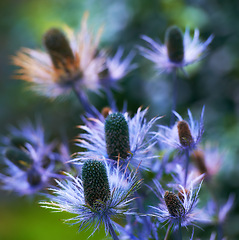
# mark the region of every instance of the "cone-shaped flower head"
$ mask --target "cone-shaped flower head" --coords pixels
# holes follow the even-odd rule
[[[183,147],[187,147],[193,144],[194,142],[189,126],[187,122],[183,120],[177,123],[177,127],[178,131],[179,139],[180,142]]]
[[[165,191],[164,198],[165,203],[167,207],[168,211],[172,216],[177,217],[182,215],[185,211],[185,210],[181,201],[178,196],[174,193],[173,192]]]
[[[126,159],[128,155],[130,150],[129,135],[129,131],[128,124],[123,114],[118,112],[116,113],[109,114],[105,121],[105,134],[107,153],[109,158],[117,160],[118,158],[125,159]]]
[[[74,56],[72,50],[68,41],[66,37],[62,31],[56,28],[52,28],[45,33],[43,40],[45,46],[51,58],[53,64],[56,69],[65,69],[66,71],[70,71],[69,66],[70,66],[75,63],[74,62]]]
[[[110,195],[110,191],[107,173],[104,165],[102,162],[95,160],[89,160],[84,163],[82,170],[82,176],[84,192],[85,202],[94,208],[97,204],[97,200],[99,200],[105,203],[108,199]]]
[[[165,42],[167,47],[167,51],[169,59],[173,62],[179,63],[183,61],[184,57],[184,51],[183,38],[183,34],[181,30],[177,27],[176,26],[172,26],[167,29],[165,37]]]
[[[206,175],[207,173],[207,168],[205,162],[205,156],[202,150],[200,150],[196,149],[196,151],[195,149],[191,155],[191,157],[194,163],[198,169],[201,174],[205,173]]]

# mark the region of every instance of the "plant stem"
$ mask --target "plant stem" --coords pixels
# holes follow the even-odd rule
[[[114,229],[113,228],[113,227],[110,221],[108,222],[109,228],[109,232],[113,240],[119,240],[119,239]]]
[[[179,221],[178,237],[178,240],[182,240],[182,233],[181,222],[181,218]]]
[[[186,187],[188,172],[188,170],[190,158],[189,153],[189,149],[186,149],[185,152],[186,157],[185,166],[185,176],[184,183],[184,187]]]
[[[177,79],[177,72],[176,67],[175,70],[174,68],[172,72],[173,86],[173,95],[172,110],[170,123],[171,127],[173,125],[175,120],[175,115],[174,117],[173,111],[176,111],[177,101],[178,89],[176,88],[178,88],[177,84],[178,86]]]
[[[83,91],[79,91],[77,87],[73,85],[72,88],[77,97],[79,101],[83,107],[85,111],[85,112],[94,117],[98,116],[97,115],[96,111],[95,110],[92,105],[91,105],[87,96]]]
[[[168,239],[171,228],[172,227],[168,226],[166,234],[164,238],[164,240],[167,240]]]
[[[109,104],[111,109],[112,109],[113,112],[117,112],[118,111],[117,108],[116,103],[114,99],[113,95],[109,87],[106,87],[106,94],[108,101]]]

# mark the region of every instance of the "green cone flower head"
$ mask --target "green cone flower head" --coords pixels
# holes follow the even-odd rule
[[[176,26],[173,26],[168,28],[166,33],[165,42],[167,47],[167,51],[169,59],[173,62],[179,63],[183,61],[184,57],[184,49],[183,38],[183,34],[180,29]]]
[[[105,203],[109,197],[110,195],[110,189],[106,169],[103,163],[99,161],[95,160],[89,160],[84,163],[82,170],[82,176],[84,192],[85,202],[94,208],[97,206],[97,200],[101,201]]]
[[[109,114],[105,121],[105,134],[107,153],[109,158],[112,159],[116,160],[119,159],[117,158],[126,159],[130,150],[129,131],[128,124],[123,114],[121,113],[116,112],[116,113]]]

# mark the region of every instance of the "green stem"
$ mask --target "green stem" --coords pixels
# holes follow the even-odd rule
[[[179,221],[178,237],[178,240],[182,240],[182,233],[181,222],[181,218]]]

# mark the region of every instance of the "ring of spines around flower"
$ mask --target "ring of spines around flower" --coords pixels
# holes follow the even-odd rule
[[[204,114],[204,106],[202,109],[200,120],[199,122],[195,121],[190,110],[188,110],[189,121],[188,122],[184,120],[183,119],[177,112],[173,111],[174,114],[178,119],[172,127],[162,126],[164,125],[158,125],[159,129],[157,133],[158,137],[158,140],[162,143],[163,143],[162,147],[164,148],[177,149],[182,150],[191,149],[189,150],[195,149],[201,140],[204,130],[203,118]]]
[[[102,161],[93,159],[89,159],[83,162],[82,173],[79,177],[74,177],[68,173],[65,174],[69,177],[62,181],[56,180],[58,187],[56,187],[49,189],[53,194],[48,194],[49,202],[40,202],[44,208],[48,208],[60,212],[64,211],[75,214],[77,215],[70,219],[65,220],[65,222],[72,222],[69,224],[80,224],[79,230],[86,228],[91,224],[94,224],[94,230],[92,234],[98,229],[101,223],[103,223],[105,227],[106,235],[109,231],[109,223],[115,227],[115,223],[114,220],[118,217],[122,218],[122,216],[133,213],[130,204],[134,199],[133,194],[140,186],[142,180],[137,180],[136,172],[129,172],[123,171],[118,164],[117,167],[113,167],[105,161]]]
[[[175,192],[165,191],[162,187],[158,182],[154,181],[157,190],[153,190],[159,200],[158,206],[150,206],[152,210],[150,214],[147,215],[155,217],[159,220],[158,221],[163,223],[168,224],[176,229],[179,223],[184,227],[191,225],[196,226],[194,222],[206,222],[209,220],[207,215],[205,215],[202,211],[197,208],[198,199],[198,195],[201,187],[202,181],[196,189],[191,183],[190,188],[185,189],[182,185],[178,185],[178,190],[177,195]]]
[[[159,43],[147,36],[142,36],[142,39],[146,41],[148,45],[148,47],[139,46],[139,49],[144,57],[155,63],[155,67],[161,72],[166,71],[170,71],[176,68],[182,68],[188,65],[198,61],[203,57],[206,50],[208,46],[211,42],[213,38],[212,34],[204,43],[199,40],[199,30],[195,28],[193,39],[191,39],[189,29],[186,30],[183,36],[180,29],[175,26],[173,26],[168,28],[166,33],[165,40],[165,44]]]
[[[121,115],[125,116],[124,117],[128,125],[129,137],[129,144],[130,150],[127,154],[128,148],[128,143],[126,139],[127,144],[124,148],[124,154],[127,155],[126,157],[122,163],[129,164],[135,168],[137,168],[140,164],[140,168],[148,169],[150,165],[152,160],[158,156],[153,155],[153,147],[156,143],[155,134],[150,134],[150,130],[153,125],[160,117],[156,117],[147,122],[145,118],[148,109],[143,110],[142,111],[140,107],[137,112],[133,118],[129,117],[127,112]],[[107,149],[105,131],[105,120],[103,116],[98,119],[92,118],[85,121],[85,125],[79,126],[85,133],[80,134],[77,145],[87,150],[85,151],[78,152],[78,156],[72,160],[77,163],[80,159],[85,158],[85,159],[97,157],[101,159],[102,157],[108,160],[111,160],[107,153]],[[119,152],[112,154],[117,156],[116,160],[119,156],[123,161],[122,154],[118,155]],[[109,116],[113,112],[108,112]]]

